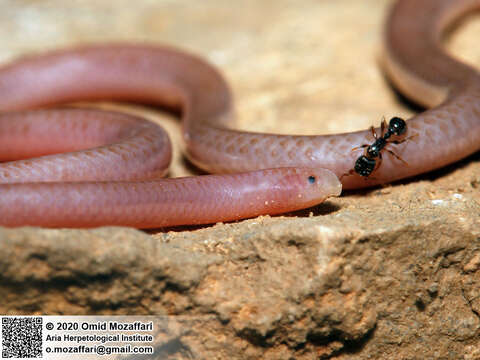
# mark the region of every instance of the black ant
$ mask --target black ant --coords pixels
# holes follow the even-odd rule
[[[362,148],[366,148],[365,152],[356,161],[353,169],[352,169],[347,173],[343,174],[340,179],[346,176],[352,175],[356,173],[366,178],[370,176],[380,165],[382,160],[381,150],[385,150],[408,166],[408,163],[392,151],[388,149],[384,149],[389,143],[400,144],[410,139],[415,135],[399,140],[387,140],[393,135],[399,136],[404,135],[407,129],[407,124],[402,118],[394,117],[389,121],[388,126],[384,118],[381,124],[381,136],[378,137],[373,126],[370,129],[375,140],[371,145],[366,144],[353,148],[352,151]],[[378,164],[377,163],[377,158],[379,159]]]

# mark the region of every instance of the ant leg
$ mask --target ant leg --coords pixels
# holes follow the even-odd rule
[[[411,140],[411,139],[416,137],[420,135],[419,134],[415,134],[400,140],[396,140],[388,141],[390,143],[396,144],[400,144],[407,141]]]
[[[380,166],[382,162],[383,158],[381,153],[379,153],[379,158],[377,162],[377,165],[372,173],[376,171]],[[390,186],[388,185],[390,184],[381,182],[377,185],[379,185],[384,188]],[[378,181],[379,179],[375,177],[371,176],[370,176],[367,178],[364,179],[367,180],[369,179],[374,181]]]
[[[379,152],[379,160],[377,161],[377,165],[375,169],[375,170],[378,169],[378,166],[379,168],[383,160],[382,154],[383,153]],[[388,152],[388,149],[387,150]]]
[[[374,181],[378,181],[378,178],[377,178],[373,176],[369,175],[368,177],[364,177],[364,180],[367,181],[371,180]]]
[[[352,148],[352,152],[357,150],[361,148],[365,148],[371,145],[366,144],[363,144],[363,145]],[[371,132],[373,137],[375,138],[373,139],[377,139],[377,136],[374,126],[371,126],[370,129]]]
[[[352,168],[351,170],[346,173],[345,173],[342,175],[341,176],[339,179],[340,181],[346,176],[350,176],[354,174],[355,172],[354,168],[353,170]]]
[[[351,152],[352,152],[361,148],[365,148],[369,146],[368,144],[363,144],[363,145],[356,147],[352,148]]]
[[[364,179],[366,181],[373,180],[371,181],[376,181],[379,179],[375,177],[370,174],[370,176],[369,174],[366,178],[365,176]],[[372,170],[372,173],[378,168],[377,166],[373,172]]]
[[[417,133],[403,139],[399,140],[392,140],[387,142],[387,144],[401,144],[412,139],[413,138],[418,136],[419,134]],[[385,148],[386,152],[387,151],[396,158],[402,162],[407,166],[408,166],[408,163],[395,153],[391,150]]]
[[[388,149],[384,149],[388,152],[393,156],[402,162],[407,166],[408,166],[408,163],[403,159],[395,153],[392,151]]]
[[[379,168],[381,164],[383,159],[382,157],[382,153],[380,151],[378,155],[378,161],[377,159],[376,164],[374,170],[371,172],[373,173]],[[376,179],[374,178],[372,177],[372,179]]]
[[[388,125],[386,121],[385,116],[382,117],[381,128],[381,137],[384,137],[385,133],[385,131],[388,127]]]

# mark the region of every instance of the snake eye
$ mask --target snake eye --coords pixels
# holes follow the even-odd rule
[[[312,176],[312,175],[308,177],[308,180],[310,184],[314,184],[316,180],[315,176]]]

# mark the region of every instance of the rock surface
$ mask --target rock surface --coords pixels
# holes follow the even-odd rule
[[[90,230],[0,229],[0,314],[138,314],[181,315],[197,320],[189,331],[178,331],[176,339],[183,350],[167,354],[170,358],[247,359],[370,359],[480,359],[480,158],[478,154],[447,168],[383,188],[346,193],[313,209],[280,217],[262,217],[236,223],[194,228],[161,229],[149,232],[123,228],[105,228]],[[290,133],[328,133],[357,130],[379,122],[382,115],[407,116],[415,111],[397,98],[383,78],[376,61],[380,46],[381,24],[389,2],[367,1],[244,1],[235,5],[217,0],[203,2],[138,0],[65,2],[58,0],[40,2],[1,0],[0,61],[5,61],[26,53],[82,43],[113,41],[143,41],[173,44],[205,56],[224,71],[236,94],[239,128]],[[479,22],[472,21],[450,40],[450,49],[470,61],[480,65],[478,44]],[[121,105],[122,109],[138,112],[165,125],[179,145],[178,121],[154,109]],[[172,176],[195,173],[178,154],[171,171]]]

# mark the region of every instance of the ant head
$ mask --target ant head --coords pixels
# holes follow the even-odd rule
[[[398,117],[394,117],[390,120],[389,125],[389,131],[394,134],[397,135],[401,135],[405,133],[407,126],[405,120],[402,119]]]
[[[357,159],[355,163],[354,170],[357,173],[362,176],[367,177],[372,173],[375,168],[376,163],[375,159],[371,159],[363,155]]]

